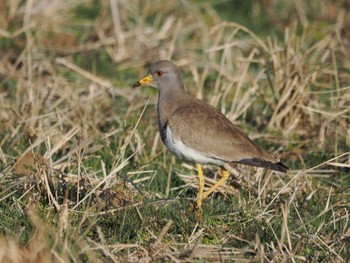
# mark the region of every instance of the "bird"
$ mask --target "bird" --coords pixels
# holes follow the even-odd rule
[[[212,106],[203,101],[196,98],[186,91],[179,69],[175,63],[169,60],[160,60],[150,66],[147,76],[136,82],[132,87],[151,86],[158,89],[157,111],[159,132],[162,141],[170,152],[183,161],[194,163],[196,166],[199,180],[199,189],[196,204],[199,209],[204,201],[212,192],[229,178],[229,173],[224,166],[225,164],[236,163],[265,168],[284,173],[288,171],[288,167],[273,157],[256,144],[242,131],[235,125],[222,113]],[[201,164],[213,164],[221,167],[221,178],[208,190],[204,193],[204,177]]]

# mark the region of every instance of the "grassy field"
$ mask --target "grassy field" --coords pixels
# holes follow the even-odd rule
[[[0,262],[232,262],[350,262],[350,26],[349,5],[342,1],[243,1],[213,1],[35,0],[19,1],[3,0],[0,4]],[[151,88],[131,89],[132,84],[147,73],[147,66],[160,59],[171,59],[178,64],[189,92],[218,108],[262,147],[283,161],[291,170],[286,174],[240,165],[232,166],[230,180],[204,202],[200,217],[196,216],[190,209],[196,198],[198,181],[195,166],[175,159],[163,146],[158,134],[156,110],[157,91]],[[218,167],[205,165],[206,188],[213,184],[218,176]]]

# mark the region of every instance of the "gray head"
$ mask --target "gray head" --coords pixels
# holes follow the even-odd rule
[[[149,75],[134,84],[133,88],[141,86],[149,85],[157,88],[160,90],[164,90],[169,91],[169,89],[174,90],[184,90],[183,84],[178,67],[172,62],[168,60],[161,60],[153,64],[152,64],[149,70]]]

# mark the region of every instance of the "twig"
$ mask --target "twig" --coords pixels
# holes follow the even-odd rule
[[[170,219],[169,220],[167,223],[163,228],[160,234],[154,243],[154,247],[157,247],[161,242],[164,237],[168,232],[170,228],[173,223],[173,221],[174,220]]]

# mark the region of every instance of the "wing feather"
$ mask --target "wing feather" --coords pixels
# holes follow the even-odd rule
[[[213,107],[199,100],[191,100],[190,103],[185,103],[179,106],[169,119],[168,123],[177,139],[181,139],[187,146],[202,152],[206,153],[211,157],[220,159],[229,162],[238,162],[243,159],[249,159],[256,158],[275,163],[277,160],[273,158],[266,153],[219,111]]]

